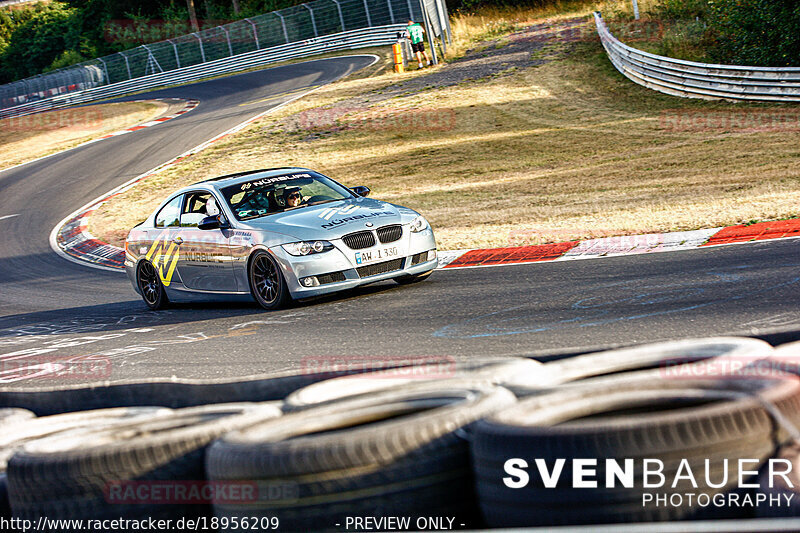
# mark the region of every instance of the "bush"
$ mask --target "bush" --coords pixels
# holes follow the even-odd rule
[[[684,20],[705,19],[709,12],[712,2],[708,0],[661,0],[655,10],[658,17],[663,19],[678,20]]]
[[[716,33],[716,45],[711,53],[719,62],[761,66],[800,66],[800,4],[793,0],[752,0],[746,3],[739,0],[715,0],[708,16],[709,27]]]
[[[38,74],[51,65],[56,58],[66,50],[74,50],[80,47],[81,22],[78,10],[67,7],[63,4],[55,2],[47,4],[37,4],[30,18],[14,28],[3,52],[0,74],[4,82]]]

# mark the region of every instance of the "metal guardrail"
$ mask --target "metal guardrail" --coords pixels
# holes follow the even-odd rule
[[[675,96],[693,98],[785,102],[800,102],[800,67],[785,67],[779,68],[707,64],[664,57],[636,49],[622,43],[611,34],[598,11],[594,15],[598,34],[610,60],[617,70],[636,83],[654,90]]]
[[[357,30],[405,23],[410,19],[434,23],[439,30],[447,25],[447,11],[443,0],[313,0],[298,5],[194,32],[188,21],[130,20],[112,20],[102,29],[105,38],[124,47],[138,43],[146,43],[126,50],[2,85],[0,85],[0,109],[5,109],[60,95],[108,85],[279,46]],[[442,35],[431,29],[428,34]]]
[[[0,111],[0,118],[10,118],[90,102],[161,87],[197,81],[216,76],[245,70],[273,63],[306,57],[328,52],[391,44],[397,41],[397,33],[405,28],[404,24],[391,25],[350,31],[268,48],[169,71],[141,77],[108,85],[60,95],[6,109]]]

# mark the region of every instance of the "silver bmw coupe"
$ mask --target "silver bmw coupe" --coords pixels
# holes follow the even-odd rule
[[[438,266],[435,238],[427,220],[412,209],[369,198],[367,186],[348,188],[312,170],[301,168],[280,168],[253,171],[214,178],[186,187],[170,196],[143,222],[132,229],[127,237],[125,267],[132,285],[151,309],[163,308],[168,302],[204,299],[253,299],[266,309],[277,309],[291,300],[312,297],[387,279],[403,284],[423,280]]]

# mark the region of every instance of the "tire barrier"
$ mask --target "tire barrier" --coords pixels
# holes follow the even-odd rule
[[[724,361],[743,367],[765,359],[773,354],[773,348],[767,343],[757,339],[734,337],[716,337],[700,339],[690,339],[679,341],[671,341],[593,353],[555,361],[546,365],[549,369],[553,380],[561,385],[574,382],[578,385],[584,385],[583,381],[593,378],[604,384],[602,376],[652,369],[660,369],[650,374],[655,380],[659,377],[670,376],[670,369],[676,377],[684,378],[678,371],[680,368],[684,375],[693,367],[683,364],[715,359],[720,363]],[[522,379],[512,379],[504,382],[504,386],[510,389],[518,396],[522,397],[542,392],[542,387],[529,383]],[[692,375],[704,375],[702,368],[698,368]],[[732,365],[719,364],[719,368],[728,368]]]
[[[283,488],[276,497],[238,505],[215,505],[216,516],[232,518],[279,516],[283,528],[292,531],[340,530],[348,516],[371,516],[375,515],[421,517],[449,514],[460,524],[472,526],[478,525],[467,441],[458,432],[468,424],[515,403],[515,397],[507,390],[492,386],[458,386],[458,380],[451,383],[424,383],[411,389],[381,392],[372,396],[340,401],[333,405],[311,408],[225,436],[209,448],[206,471],[211,481],[255,480],[264,488]]]
[[[24,408],[42,416],[78,411],[121,407],[144,406],[160,406],[172,408],[180,408],[219,403],[280,401],[292,392],[317,382],[341,376],[370,372],[368,365],[360,366],[356,364],[349,366],[345,363],[340,366],[334,365],[314,372],[292,371],[264,374],[235,379],[193,380],[179,379],[165,380],[161,379],[133,380],[111,383],[106,382],[68,387],[52,387],[0,388],[0,407]],[[384,363],[383,368],[392,369],[415,364],[413,359]],[[452,359],[441,359],[442,364],[449,364]],[[431,363],[437,363],[438,358],[428,358]]]
[[[715,516],[705,516],[686,506],[643,506],[643,493],[649,490],[642,485],[605,487],[601,485],[590,491],[568,485],[578,465],[566,461],[557,486],[551,488],[535,481],[522,488],[510,488],[503,482],[504,462],[511,458],[527,459],[532,466],[537,458],[550,466],[563,457],[596,460],[597,479],[604,479],[610,468],[607,458],[623,458],[633,461],[636,477],[642,476],[645,461],[660,460],[665,478],[672,483],[664,488],[668,496],[693,491],[714,495],[737,490],[736,461],[726,459],[744,457],[759,461],[752,469],[758,469],[788,437],[792,429],[780,431],[772,410],[765,407],[761,398],[767,398],[782,413],[800,413],[800,381],[794,378],[761,381],[758,396],[705,389],[660,389],[652,380],[640,381],[641,390],[620,391],[610,382],[602,395],[594,388],[560,391],[528,399],[475,425],[472,455],[481,507],[488,525],[494,527],[642,522],[699,518],[740,518],[748,515],[740,508],[724,508]],[[693,472],[707,472],[708,479],[717,484],[689,481],[679,475],[688,468]],[[578,505],[582,512],[573,512]]]
[[[14,408],[0,408],[0,427],[31,418],[36,415],[32,412],[24,409]]]
[[[16,418],[10,421],[6,418],[8,425],[3,426],[4,431],[0,438],[0,516],[9,517],[11,512],[8,496],[6,471],[8,461],[12,455],[28,442],[67,431],[96,424],[100,425],[117,421],[131,420],[141,416],[149,418],[170,412],[167,408],[133,407],[129,408],[110,409],[67,414],[38,418],[33,418],[33,413],[20,409],[3,409],[2,411],[16,411]]]
[[[800,515],[800,501],[794,501],[800,482],[800,342],[774,348],[761,341],[731,336],[653,344],[587,354],[543,364],[519,357],[465,361],[427,359],[417,365],[389,362],[378,373],[362,367],[262,375],[236,381],[152,381],[55,389],[0,391],[0,506],[0,516],[24,519],[203,518],[235,523],[245,517],[284,531],[343,530],[351,517],[406,517],[409,529],[420,529],[430,517],[451,517],[454,528],[549,526],[696,519],[789,516]],[[708,498],[774,498],[791,503],[780,507],[645,505],[648,461],[658,461],[665,483],[658,489],[665,498],[701,492]],[[796,465],[786,477],[772,475],[772,463]],[[588,469],[597,486],[588,489],[574,484]],[[741,458],[751,461],[742,473]]]
[[[175,410],[159,416],[123,421],[95,427],[86,426],[26,444],[12,456],[8,464],[7,473],[12,515],[23,519],[36,520],[41,516],[57,519],[69,519],[86,517],[143,519],[179,515],[189,517],[208,515],[211,504],[163,502],[147,498],[132,503],[123,496],[128,483],[142,483],[175,480],[202,483],[205,479],[203,464],[206,446],[224,434],[280,416],[280,407],[273,403],[261,404],[223,404]]]
[[[285,398],[285,410],[292,411],[328,404],[347,398],[359,397],[364,395],[420,382],[456,378],[483,381],[487,384],[501,385],[512,380],[516,383],[522,385],[545,387],[554,383],[547,366],[532,359],[511,358],[505,359],[453,362],[447,362],[417,366],[405,370],[401,368],[369,374],[347,376],[321,381],[298,390]]]

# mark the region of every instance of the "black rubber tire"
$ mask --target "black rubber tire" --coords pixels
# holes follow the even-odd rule
[[[644,371],[651,368],[654,380],[663,381],[668,368],[676,368],[682,363],[691,364],[718,358],[725,358],[738,363],[763,361],[775,352],[770,345],[761,340],[741,337],[713,337],[707,338],[663,342],[592,353],[555,361],[548,363],[554,384],[574,384],[581,387],[587,380],[592,379],[599,384],[611,382],[621,375],[638,371],[638,377],[645,376]],[[542,393],[544,388],[538,384],[512,380],[503,384],[520,398]],[[681,386],[686,386],[687,382],[685,378],[671,380]]]
[[[33,418],[31,411],[17,410],[31,415],[27,418],[19,420],[5,428],[7,430],[0,434],[0,516],[8,518],[11,514],[6,473],[7,463],[11,456],[21,447],[28,442],[64,431],[68,431],[91,425],[131,419],[138,416],[145,416],[149,418],[169,412],[168,409],[140,407],[134,408],[110,409],[69,414],[38,418]]]
[[[532,359],[522,358],[499,358],[497,359],[444,360],[438,363],[383,370],[379,372],[346,376],[318,382],[293,392],[284,399],[284,411],[294,411],[319,406],[421,382],[437,380],[445,386],[448,379],[469,379],[499,385],[510,379],[524,380],[528,382],[539,381],[543,385],[549,382],[549,373],[547,367],[541,363]]]
[[[0,408],[0,427],[6,426],[27,420],[36,416],[33,412],[25,409],[15,408]]]
[[[114,383],[102,382],[94,384],[65,387],[13,388],[0,388],[0,407],[14,407],[27,409],[39,416],[45,416],[70,412],[120,407],[145,406],[158,406],[178,408],[220,403],[277,401],[297,390],[317,382],[342,376],[367,373],[375,366],[370,364],[371,359],[355,360],[336,358],[321,357],[317,361],[310,357],[307,369],[257,375],[231,379],[193,380],[178,379],[172,380],[155,379],[122,381]],[[414,357],[381,363],[386,370],[415,364]],[[452,358],[440,358],[441,364],[452,365]],[[436,358],[432,357],[425,360],[434,363]]]
[[[145,483],[152,481],[205,482],[204,464],[206,446],[223,434],[280,416],[281,410],[277,404],[264,404],[225,404],[184,409],[146,420],[123,422],[81,429],[32,442],[13,455],[8,464],[7,476],[12,511],[15,517],[33,519],[43,516],[64,519],[174,517],[210,516],[210,503],[153,501],[122,504],[112,498],[114,484],[130,482]]]
[[[433,270],[430,271],[421,274],[413,275],[409,275],[393,278],[395,282],[401,285],[405,285],[417,283],[425,280],[433,274]]]
[[[168,414],[172,410],[161,407],[122,407],[124,408],[103,409],[41,417],[28,419],[15,424],[9,430],[0,435],[0,471],[5,472],[8,461],[15,452],[29,442],[56,435],[60,433],[90,426],[92,427],[115,423],[128,422],[144,417],[148,419]]]
[[[596,459],[599,473],[606,459],[662,459],[668,484],[658,489],[659,493],[679,492],[682,488],[671,489],[670,485],[681,459],[686,459],[696,473],[705,459],[742,458],[766,460],[789,435],[758,399],[735,391],[669,388],[660,390],[652,379],[649,386],[643,384],[642,390],[618,390],[611,382],[605,391],[595,388],[565,390],[530,398],[474,425],[471,453],[482,511],[489,527],[550,526],[585,523],[639,522],[655,519],[674,520],[703,517],[704,510],[681,507],[654,509],[642,505],[642,495],[655,489],[642,487],[639,477],[632,488],[604,489],[601,476],[599,488],[589,490],[571,487],[571,471],[566,464],[561,475],[565,485],[558,489],[546,489],[537,480],[518,490],[501,483],[506,474],[502,464],[512,457],[528,461],[531,480],[537,479],[535,459],[543,459],[550,469],[557,458],[579,458]],[[796,378],[761,381],[761,396],[786,414],[800,409],[800,382]],[[735,490],[736,476],[729,476],[727,486],[717,489],[706,486],[701,474],[696,474],[699,488],[691,491],[711,494]],[[722,509],[721,517],[740,518],[752,509]]]
[[[279,309],[288,303],[291,298],[284,276],[279,265],[269,252],[262,250],[257,250],[251,256],[248,263],[248,276],[251,294],[256,302],[266,310],[274,310]],[[265,284],[263,288],[259,288],[262,283]]]
[[[766,495],[769,501],[773,498],[779,498],[780,505],[759,506],[756,511],[756,516],[761,518],[784,517],[800,517],[800,443],[793,443],[782,448],[775,454],[775,458],[789,461],[792,466],[791,471],[786,475],[793,486],[788,485],[781,476],[775,476],[774,486],[770,487],[769,469],[763,467],[759,477],[759,492]]]
[[[141,260],[137,266],[136,273],[137,285],[143,300],[150,310],[159,310],[165,308],[169,302],[165,289],[154,266],[147,260]]]
[[[248,505],[215,505],[215,513],[220,517],[277,516],[283,529],[293,531],[319,531],[340,529],[346,516],[439,516],[446,509],[459,525],[478,526],[467,442],[458,431],[479,419],[514,403],[514,396],[505,389],[486,385],[462,388],[454,382],[451,389],[440,383],[426,383],[396,391],[389,391],[285,415],[279,424],[267,422],[246,430],[226,435],[211,446],[207,456],[207,474],[211,480],[255,479],[266,486],[276,484],[293,488],[287,496],[278,498],[262,498]]]

